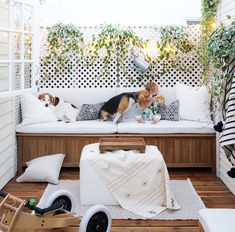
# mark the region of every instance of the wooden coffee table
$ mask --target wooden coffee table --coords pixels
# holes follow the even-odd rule
[[[104,153],[106,151],[125,150],[137,150],[141,152],[141,153],[145,153],[146,144],[145,143],[144,139],[141,137],[133,138],[123,137],[120,137],[116,138],[100,138],[99,143],[99,145],[100,153]]]

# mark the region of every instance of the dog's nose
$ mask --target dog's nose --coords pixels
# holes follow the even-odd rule
[[[49,106],[48,102],[46,105],[45,103],[45,107],[48,107]]]

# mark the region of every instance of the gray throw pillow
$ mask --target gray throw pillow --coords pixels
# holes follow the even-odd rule
[[[92,104],[83,104],[80,111],[78,116],[77,119],[78,121],[85,120],[94,120],[99,118],[99,114],[102,106],[104,105],[104,102],[100,103]]]
[[[161,120],[180,121],[179,120],[179,100],[177,100],[173,102],[168,105],[164,105],[159,107],[159,113],[161,116]]]

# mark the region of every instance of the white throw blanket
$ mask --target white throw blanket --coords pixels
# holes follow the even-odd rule
[[[113,152],[107,152],[98,156],[95,154],[99,153],[99,147],[98,143],[87,147],[89,154],[94,153],[94,155],[90,155],[87,158],[90,164],[98,175],[102,180],[119,203],[123,208],[137,214],[147,218],[151,218],[166,209],[172,209],[176,210],[180,208],[175,199],[171,189],[168,172],[163,158],[156,146],[147,146],[145,154],[134,151],[125,151],[121,150]]]

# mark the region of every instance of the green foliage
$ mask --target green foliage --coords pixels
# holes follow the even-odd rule
[[[211,34],[214,30],[216,25],[216,16],[217,10],[220,0],[202,0],[202,10],[201,31],[200,48],[200,52],[199,50],[200,57],[199,61],[202,67],[202,78],[203,84],[207,85],[209,84],[210,66],[210,62],[208,58],[208,41]]]
[[[230,62],[234,59],[235,55],[235,20],[233,20],[230,24],[226,26],[222,24],[213,32],[208,41],[208,58],[213,66],[213,70],[214,70],[212,77],[213,77],[210,82],[211,84],[210,88],[213,95],[215,96],[219,96],[223,93],[224,85],[229,76],[227,72]]]
[[[220,0],[202,0],[202,21],[207,20],[209,18],[214,17],[216,16],[216,12],[217,12],[218,5],[220,2]]]
[[[78,54],[78,61],[83,57],[83,53],[84,41],[83,35],[74,25],[70,24],[67,25],[60,23],[48,28],[47,27],[48,31],[46,49],[46,55],[44,56],[42,61],[44,65],[49,65],[54,62],[56,62],[55,69],[54,71],[57,73],[65,71],[64,70],[64,68],[66,68],[70,71],[72,70],[72,66],[70,62],[70,58],[72,54]]]
[[[102,56],[101,53],[103,53],[103,68],[104,73],[108,73],[108,69],[107,67],[110,60],[113,56],[117,55],[117,63],[122,70],[123,68],[124,74],[126,71],[124,65],[126,61],[134,55],[135,48],[142,48],[143,46],[141,39],[134,33],[131,29],[122,27],[119,25],[101,25],[101,32],[97,36],[93,35],[91,44],[88,47],[88,55],[89,53],[88,61],[92,63],[96,60]]]
[[[157,59],[161,61],[163,65],[163,69],[165,73],[167,70],[167,63],[169,62],[172,66],[173,67],[180,70],[187,71],[187,67],[183,65],[182,58],[187,54],[192,51],[194,47],[193,43],[190,41],[189,36],[185,29],[186,28],[174,26],[168,26],[166,27],[161,27],[160,30],[160,40],[157,44],[157,46],[159,50],[158,58]]]

